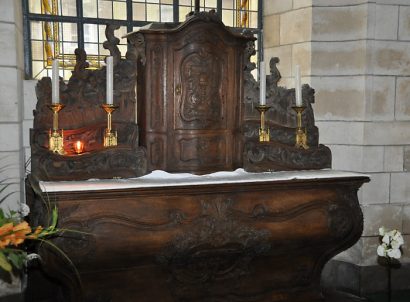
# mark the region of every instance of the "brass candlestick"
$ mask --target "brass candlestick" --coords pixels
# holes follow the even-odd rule
[[[295,147],[298,148],[309,149],[309,147],[307,144],[307,136],[306,129],[302,129],[302,114],[306,107],[302,106],[294,106],[293,109],[297,114],[297,121],[296,136],[296,140]]]
[[[52,103],[51,105],[47,105],[49,109],[53,112],[53,129],[49,131],[49,150],[53,152],[62,155],[66,154],[65,153],[64,148],[64,144],[63,140],[64,138],[63,129],[59,130],[58,127],[58,113],[65,107],[63,104],[59,103]]]
[[[270,137],[269,128],[266,128],[265,125],[265,112],[269,110],[272,107],[265,105],[259,105],[254,107],[260,112],[260,121],[261,123],[259,131],[259,141],[262,142],[268,142],[270,141]]]
[[[104,109],[107,114],[107,127],[105,131],[104,138],[104,147],[118,146],[117,145],[117,131],[112,131],[112,114],[119,106],[114,105],[110,104],[103,104],[101,107]]]

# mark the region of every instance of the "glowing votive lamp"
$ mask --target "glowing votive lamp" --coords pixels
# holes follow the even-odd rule
[[[76,141],[74,145],[74,149],[77,154],[79,154],[83,152],[84,148],[84,143],[81,141]]]

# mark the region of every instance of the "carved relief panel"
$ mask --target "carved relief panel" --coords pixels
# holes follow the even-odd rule
[[[202,45],[198,43],[194,43],[193,45],[187,44],[183,49],[175,51],[174,56],[177,60],[175,66],[174,80],[175,94],[175,129],[226,129],[226,121],[225,94],[228,90],[226,77],[227,67],[225,59],[227,57],[226,53],[217,53],[210,44]],[[194,50],[184,56],[183,54],[188,47]],[[178,58],[182,59],[178,63]]]

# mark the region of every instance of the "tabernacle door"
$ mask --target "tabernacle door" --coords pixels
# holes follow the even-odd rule
[[[194,24],[177,34],[177,38],[170,42],[170,76],[173,88],[171,108],[173,113],[172,128],[168,128],[168,140],[173,142],[174,148],[168,150],[168,168],[172,171],[185,170],[199,173],[233,169],[234,156],[236,151],[234,144],[234,131],[239,128],[238,122],[239,98],[236,88],[238,83],[234,76],[237,72],[235,47],[229,44],[223,32],[209,29],[203,22]]]
[[[203,12],[192,15],[183,23],[173,28],[157,28],[143,29],[138,32],[143,35],[145,43],[146,63],[138,73],[143,78],[139,80],[138,95],[138,105],[141,142],[147,149],[148,170],[162,169],[171,172],[189,172],[199,174],[208,173],[224,170],[233,170],[242,166],[242,139],[240,133],[242,119],[244,58],[247,44],[253,37],[235,34],[222,23],[216,14]]]

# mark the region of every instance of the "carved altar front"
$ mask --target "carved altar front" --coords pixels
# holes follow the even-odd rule
[[[357,198],[357,190],[368,178],[360,174],[332,171],[269,173],[256,174],[243,172],[238,175],[217,177],[178,178],[177,180],[158,178],[130,180],[130,184],[121,180],[59,183],[40,183],[41,188],[58,207],[60,215],[59,227],[78,230],[85,234],[70,234],[53,240],[73,262],[80,275],[80,285],[72,268],[61,255],[44,245],[39,251],[44,260],[46,273],[58,278],[63,286],[61,301],[162,301],[286,301],[290,302],[325,301],[320,286],[320,273],[326,262],[336,254],[354,244],[362,234],[363,220]]]

